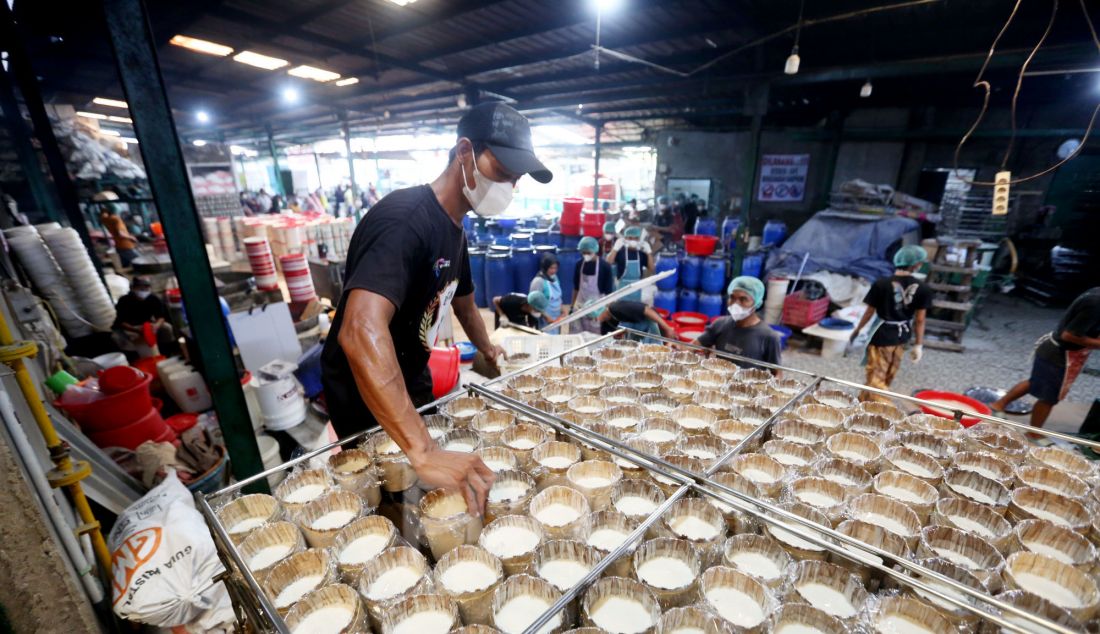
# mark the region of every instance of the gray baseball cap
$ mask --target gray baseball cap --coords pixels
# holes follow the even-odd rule
[[[460,138],[464,137],[474,141],[484,142],[493,154],[508,171],[514,174],[528,174],[535,180],[541,183],[549,183],[554,175],[534,154],[529,121],[515,109],[501,102],[486,102],[473,107],[459,120],[457,132]]]

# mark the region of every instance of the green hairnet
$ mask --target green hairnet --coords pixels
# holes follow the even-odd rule
[[[527,296],[527,303],[538,312],[544,312],[548,306],[549,301],[545,294],[540,291],[532,291]]]
[[[638,226],[632,226],[625,229],[624,233],[624,237],[629,238],[641,238],[642,234],[642,229]]]
[[[759,309],[763,302],[765,287],[762,281],[754,277],[748,276],[740,276],[733,279],[727,287],[727,295],[731,295],[736,290],[741,290],[746,292],[754,299],[754,308]]]
[[[917,245],[909,245],[903,247],[896,252],[893,258],[894,265],[899,268],[908,268],[927,261],[927,253],[925,249]]]
[[[616,232],[615,225],[617,224],[614,222],[606,222],[603,227],[604,234],[615,234]]]
[[[578,251],[583,252],[596,253],[599,249],[599,245],[596,239],[589,236],[581,239],[578,244]]]

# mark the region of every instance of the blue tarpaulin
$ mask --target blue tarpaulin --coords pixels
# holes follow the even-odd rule
[[[919,222],[910,218],[891,216],[885,217],[827,210],[819,212],[792,234],[782,246],[772,250],[767,260],[766,268],[768,275],[780,274],[792,276],[797,274],[805,254],[810,254],[802,275],[823,271],[861,277],[871,280],[892,274],[895,266],[886,258],[887,250],[906,234],[919,230]]]

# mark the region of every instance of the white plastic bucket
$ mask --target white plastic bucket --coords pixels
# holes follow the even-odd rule
[[[283,463],[279,451],[279,445],[275,438],[266,434],[261,433],[256,435],[264,470],[268,470],[276,467]],[[285,470],[268,476],[269,486],[274,487],[278,485],[286,476]]]
[[[262,381],[257,384],[255,391],[264,427],[273,430],[284,430],[297,426],[305,419],[306,408],[301,389],[296,379],[292,375],[275,381]]]
[[[212,399],[203,378],[198,372],[191,370],[181,370],[170,373],[165,387],[169,394],[180,408],[186,413],[196,413],[208,410],[212,407]]]

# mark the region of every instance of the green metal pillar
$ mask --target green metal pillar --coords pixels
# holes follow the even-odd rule
[[[146,151],[142,152],[152,193],[157,205],[174,268],[186,306],[187,316],[198,350],[202,369],[213,398],[214,405],[231,460],[233,473],[239,480],[262,471],[263,465],[250,419],[202,236],[200,217],[196,209],[187,171],[160,70],[154,39],[143,3],[139,0],[103,0],[104,13],[123,89],[129,103],[137,138]],[[267,490],[267,484],[261,480],[252,490]]]
[[[52,221],[59,221],[60,217],[51,197],[48,182],[41,169],[39,159],[31,141],[30,132],[20,110],[9,74],[0,67],[0,108],[8,125],[9,132],[19,159],[20,166],[36,205],[36,211],[44,213]]]
[[[597,212],[600,210],[599,205],[599,173],[601,149],[601,141],[602,123],[595,123],[594,156],[594,178],[593,201],[593,212]]]
[[[285,198],[287,197],[287,193],[284,188],[282,178],[281,170],[273,137],[273,132],[270,124],[266,124],[265,129],[267,137],[269,152],[273,162],[273,168],[275,179],[274,190]]]
[[[746,96],[746,105],[753,115],[748,144],[743,156],[744,183],[742,189],[742,201],[731,272],[734,277],[741,274],[744,256],[747,250],[751,213],[751,208],[755,199],[759,165],[758,157],[764,116],[768,106],[769,85],[752,87]]]

